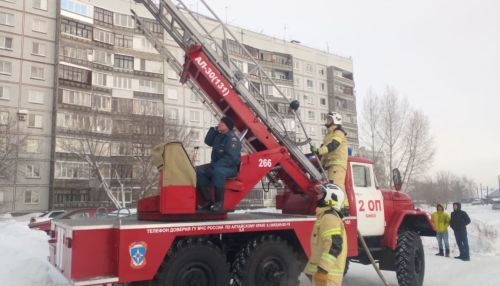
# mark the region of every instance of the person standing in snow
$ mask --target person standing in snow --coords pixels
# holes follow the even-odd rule
[[[454,210],[451,214],[451,218],[450,225],[453,230],[460,253],[460,255],[454,258],[460,259],[464,261],[470,261],[469,248],[467,235],[467,231],[466,227],[471,221],[468,215],[465,211],[461,210],[461,205],[458,201],[452,204]]]
[[[444,256],[449,257],[450,252],[449,245],[448,232],[448,228],[450,224],[450,217],[448,213],[444,211],[444,207],[443,204],[438,204],[436,208],[437,210],[436,212],[432,213],[431,218],[433,224],[436,231],[436,236],[438,243],[439,249],[439,253],[435,254],[438,256]],[[442,248],[444,243],[444,249]]]

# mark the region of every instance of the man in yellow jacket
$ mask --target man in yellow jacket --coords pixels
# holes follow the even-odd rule
[[[438,256],[444,256],[449,257],[450,253],[448,235],[448,228],[450,224],[450,217],[448,213],[444,211],[444,207],[443,204],[438,204],[436,207],[436,212],[432,213],[431,218],[432,223],[436,231],[436,236],[438,243],[439,249],[439,253],[435,254]],[[444,245],[445,253],[443,250],[443,241]]]
[[[341,205],[345,199],[344,192],[336,186],[332,184],[318,186],[320,199],[317,202],[316,214],[317,218],[313,230],[310,241],[311,245],[311,255],[304,271],[307,276],[312,280],[314,286],[341,286],[347,257],[347,239],[344,225],[341,216]]]
[[[327,171],[328,179],[336,185],[340,187],[342,191],[346,194],[345,183],[348,155],[348,142],[346,137],[347,133],[342,128],[342,118],[340,113],[334,112],[329,112],[326,118],[326,122],[327,132],[323,140],[323,143],[320,148],[311,145],[311,152],[318,154],[321,158],[322,165]],[[349,208],[349,203],[347,198],[344,203],[344,207]]]

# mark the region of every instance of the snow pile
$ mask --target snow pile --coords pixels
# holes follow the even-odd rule
[[[48,240],[48,236],[43,232],[28,229],[27,223],[32,215],[28,215],[14,219],[10,214],[2,214],[0,217],[0,252],[2,255],[0,262],[0,277],[2,277],[1,285],[6,286],[55,285],[68,285],[67,280],[55,269],[49,263],[47,257],[49,255]]]

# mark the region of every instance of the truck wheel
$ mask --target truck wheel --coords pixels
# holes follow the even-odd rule
[[[217,286],[229,284],[229,265],[225,257],[220,248],[208,240],[200,239],[179,240],[169,251],[165,260],[161,265],[154,279],[155,285],[168,286],[189,286],[193,285],[202,286]]]
[[[424,277],[425,267],[424,250],[420,236],[416,232],[410,231],[406,231],[398,235],[397,246],[395,255],[396,261],[396,272],[399,285],[404,286],[422,286]]]
[[[294,249],[287,242],[276,236],[268,235],[251,240],[243,249],[239,251],[232,265],[232,277],[230,285],[237,286],[285,286],[298,285],[298,278],[302,270],[302,265]]]

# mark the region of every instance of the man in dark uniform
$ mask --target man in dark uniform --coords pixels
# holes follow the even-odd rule
[[[211,127],[205,137],[205,144],[212,147],[211,160],[210,164],[198,167],[196,171],[197,177],[197,190],[202,196],[205,201],[203,205],[198,206],[198,209],[209,209],[215,212],[219,212],[223,210],[224,204],[224,188],[226,179],[237,176],[240,164],[241,148],[241,144],[233,131],[234,123],[229,117],[223,117],[216,127]],[[212,195],[209,188],[210,184],[214,185],[215,195],[215,204],[212,200]]]

